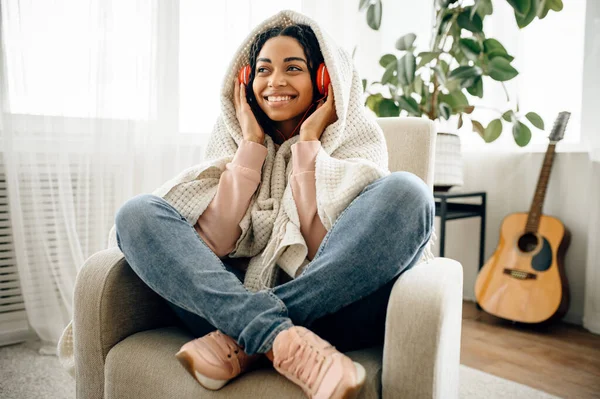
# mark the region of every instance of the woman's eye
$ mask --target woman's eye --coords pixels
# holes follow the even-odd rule
[[[266,68],[264,67],[258,67],[257,69],[257,73],[259,73],[266,72]],[[289,70],[293,68],[294,68],[298,71],[302,71],[300,70],[302,69],[296,66],[291,66],[287,68]]]

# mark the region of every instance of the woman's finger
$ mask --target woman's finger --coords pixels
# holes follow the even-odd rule
[[[246,91],[245,84],[242,83],[241,85],[240,96],[240,104],[245,105],[243,104],[247,104],[246,97]]]
[[[238,79],[235,79],[234,86],[234,97],[233,95],[234,101],[234,105],[236,112],[236,114],[238,109],[239,95],[239,84],[237,80]]]

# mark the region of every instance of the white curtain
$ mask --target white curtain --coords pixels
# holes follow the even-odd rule
[[[2,0],[2,41],[3,79],[1,124],[2,128],[2,152],[7,179],[14,248],[25,306],[29,323],[41,340],[53,348],[72,315],[73,288],[77,273],[89,256],[106,247],[108,231],[114,222],[114,215],[119,206],[135,194],[150,190],[177,171],[199,159],[201,140],[188,140],[179,130],[179,25],[178,2],[92,1],[36,1]]]
[[[594,0],[588,0],[586,12],[586,32],[584,74],[583,79],[586,83],[583,94],[583,111],[582,126],[584,137],[589,146],[590,170],[590,180],[588,186],[590,190],[589,203],[589,224],[585,295],[585,301],[583,323],[584,327],[596,334],[600,334],[600,130],[598,126],[598,109],[600,109],[600,101],[598,97],[600,90],[600,43],[600,4]]]
[[[14,247],[28,320],[33,329],[50,350],[54,348],[64,328],[72,316],[73,291],[76,275],[89,256],[106,247],[108,234],[118,208],[132,196],[151,191],[182,170],[201,161],[203,149],[218,114],[220,89],[225,70],[240,42],[257,23],[283,9],[300,11],[316,19],[349,51],[360,44],[361,32],[368,31],[363,15],[358,14],[358,2],[347,8],[342,0],[325,3],[314,0],[288,0],[284,1],[246,0],[203,2],[192,0],[58,0],[50,1],[1,0],[0,57],[0,149],[7,176]]]

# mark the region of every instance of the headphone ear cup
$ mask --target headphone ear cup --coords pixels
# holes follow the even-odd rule
[[[317,77],[316,75],[317,85],[318,89],[321,95],[326,95],[327,93],[327,89],[330,83],[330,77],[328,73],[328,71],[324,63],[321,63],[317,71]]]
[[[248,64],[243,66],[240,70],[238,74],[238,82],[247,85],[250,79],[251,68]]]

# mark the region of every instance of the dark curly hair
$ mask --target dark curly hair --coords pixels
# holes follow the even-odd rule
[[[316,82],[316,77],[318,66],[324,61],[318,41],[311,27],[305,24],[295,24],[285,27],[278,26],[270,28],[258,34],[251,45],[249,55],[249,62],[251,69],[250,79],[247,87],[251,88],[255,77],[256,61],[261,49],[268,40],[274,37],[285,36],[291,37],[297,40],[303,48],[308,63],[308,67],[313,85],[313,100],[320,97]],[[256,105],[256,99],[253,90],[247,90],[247,94],[248,100],[259,122],[264,127],[264,121],[269,121],[269,119],[262,109]]]

